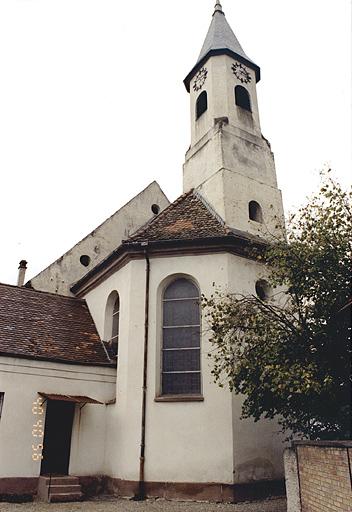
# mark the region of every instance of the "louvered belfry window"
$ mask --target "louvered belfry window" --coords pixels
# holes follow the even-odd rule
[[[192,394],[199,395],[201,390],[200,345],[200,295],[197,286],[188,279],[181,278],[174,281],[166,288],[163,298],[163,329],[162,352],[162,395]]]

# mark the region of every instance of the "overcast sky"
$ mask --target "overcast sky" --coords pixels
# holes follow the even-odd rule
[[[15,284],[19,259],[29,260],[28,279],[62,254],[151,182],[156,179],[171,201],[182,193],[182,167],[185,152],[190,142],[189,99],[182,82],[196,61],[211,20],[215,0],[0,0],[0,114],[1,228],[0,281]],[[258,85],[259,105],[263,135],[270,140],[275,154],[279,186],[282,190],[286,212],[298,206],[316,186],[318,171],[325,165],[331,165],[341,182],[348,184],[351,170],[351,4],[349,0],[223,0],[223,7],[229,22],[248,56],[262,68],[262,80]]]

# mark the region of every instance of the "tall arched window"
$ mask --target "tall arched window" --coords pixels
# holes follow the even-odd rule
[[[255,201],[250,201],[249,206],[249,219],[256,222],[263,223],[263,216],[261,206]]]
[[[181,394],[192,395],[200,395],[201,389],[200,346],[200,325],[201,321],[200,310],[200,295],[197,286],[191,281],[182,277],[174,281],[165,289],[163,297],[163,328],[162,351],[162,395],[177,395]]]
[[[236,105],[250,112],[251,112],[251,106],[250,97],[248,91],[242,86],[239,85],[235,87],[235,99]]]
[[[199,96],[197,99],[196,104],[196,119],[197,119],[206,111],[208,107],[207,92],[205,91],[203,91]]]
[[[109,355],[113,357],[117,357],[118,353],[119,331],[120,307],[120,302],[118,293],[114,290],[110,295],[107,302],[105,317],[105,338],[107,347],[109,351]]]

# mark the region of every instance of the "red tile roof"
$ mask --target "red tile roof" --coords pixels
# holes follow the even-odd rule
[[[180,197],[146,225],[141,228],[129,238],[126,242],[133,242],[171,240],[194,239],[218,237],[226,236],[230,232],[222,220],[200,196],[192,190]]]
[[[17,287],[0,283],[0,355],[5,355],[35,359],[80,364],[102,365],[110,364],[85,301],[80,299],[42,292],[22,287]]]

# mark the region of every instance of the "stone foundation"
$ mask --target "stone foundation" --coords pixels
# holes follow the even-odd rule
[[[38,481],[40,479],[33,477],[35,478],[0,478],[0,502],[6,501],[7,502],[28,502],[33,500],[33,496],[37,493]]]
[[[285,495],[284,481],[263,481],[254,483],[233,485],[217,483],[183,483],[161,482],[146,482],[144,488],[146,496],[150,498],[162,498],[170,500],[176,499],[180,500],[203,501],[230,503],[236,503]],[[78,478],[84,495],[87,498],[104,494],[130,498],[138,495],[140,484],[136,481],[129,481],[103,476],[83,476]],[[0,478],[0,501],[29,501],[33,499],[37,492],[39,478]]]

